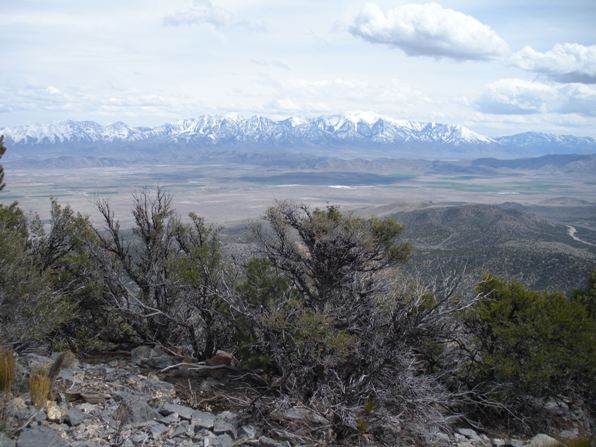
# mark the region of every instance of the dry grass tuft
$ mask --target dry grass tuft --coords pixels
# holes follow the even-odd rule
[[[587,437],[581,437],[571,440],[565,440],[564,443],[567,447],[590,447],[592,444],[592,439]]]
[[[43,369],[37,369],[39,370],[32,371],[29,380],[29,392],[32,403],[39,409],[43,408],[46,404],[49,398],[51,385],[51,378],[50,378],[47,370]]]
[[[0,347],[0,393],[8,394],[11,390],[14,382],[15,376],[15,359],[14,352],[10,349]]]

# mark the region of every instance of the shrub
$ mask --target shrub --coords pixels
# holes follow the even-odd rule
[[[51,271],[42,267],[37,256],[27,222],[21,210],[14,204],[8,207],[0,205],[0,261],[0,338],[16,346],[26,343],[43,341],[72,317],[73,307],[67,300],[63,291],[55,288],[51,280]]]
[[[562,293],[555,293],[531,291],[519,283],[502,281],[488,274],[478,286],[478,291],[485,296],[464,314],[464,323],[470,337],[468,349],[471,354],[467,378],[475,388],[489,392],[492,397],[511,405],[527,397],[547,398],[584,392],[595,388],[596,366],[596,340],[595,323],[588,315],[586,308],[579,302],[567,299]]]
[[[15,376],[15,358],[12,349],[9,349],[0,347],[0,393],[9,394],[12,388],[14,382]]]
[[[416,333],[417,329],[431,330],[433,316],[444,301],[433,296],[419,300],[405,296],[394,286],[395,268],[409,255],[409,246],[400,240],[402,226],[389,219],[367,219],[341,213],[337,208],[315,209],[283,203],[266,212],[267,227],[258,227],[257,232],[263,256],[248,262],[244,281],[238,286],[239,302],[234,308],[241,317],[250,321],[254,352],[268,354],[280,377],[275,383],[283,393],[314,407],[333,409],[334,426],[339,436],[355,442],[364,431],[391,444],[405,434],[392,433],[392,427],[403,426],[411,433],[429,432],[428,427],[444,424],[443,411],[449,398],[434,374],[425,374],[410,341],[415,342],[425,335]]]
[[[97,205],[104,219],[107,232],[96,231],[98,246],[93,256],[101,277],[102,306],[108,313],[119,316],[127,329],[133,342],[158,342],[164,345],[188,345],[197,359],[209,357],[218,350],[229,332],[225,318],[226,306],[222,298],[223,278],[226,272],[219,239],[219,229],[208,226],[198,215],[190,214],[191,224],[183,224],[175,214],[170,195],[158,189],[155,195],[145,191],[134,196],[134,224],[132,235],[125,238],[121,232],[119,223],[108,203],[104,201]]]
[[[38,369],[31,372],[29,379],[29,393],[31,401],[38,409],[44,408],[50,396],[51,379],[46,369]]]
[[[572,299],[577,302],[585,306],[591,318],[596,321],[596,268],[589,275],[585,287],[581,289],[574,290],[572,294]]]
[[[206,224],[204,219],[190,212],[190,224],[176,223],[174,233],[178,250],[177,255],[170,258],[168,265],[176,282],[172,292],[179,309],[175,314],[187,324],[182,339],[187,338],[197,358],[204,359],[211,357],[229,338],[231,324],[227,320],[229,313],[223,297],[224,278],[227,274],[226,260],[223,255],[219,235],[220,229]]]

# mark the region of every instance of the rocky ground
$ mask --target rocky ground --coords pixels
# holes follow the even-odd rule
[[[225,366],[202,370],[178,368],[162,371],[176,363],[176,359],[164,352],[147,347],[141,347],[133,351],[131,356],[92,362],[77,362],[61,370],[55,382],[52,399],[40,410],[33,406],[26,391],[26,375],[33,367],[51,364],[52,359],[35,354],[26,354],[18,358],[17,383],[21,390],[3,404],[4,421],[0,428],[0,447],[76,446],[80,447],[111,446],[191,446],[212,447],[250,446],[275,447],[302,445],[333,445],[333,441],[325,441],[330,425],[325,416],[312,410],[285,402],[267,410],[270,420],[265,423],[258,416],[258,407],[255,403],[259,394],[255,387],[244,387],[247,378],[227,375]],[[491,437],[469,428],[458,428],[452,434],[436,433],[434,445],[465,447],[480,446],[546,447],[566,445],[542,433],[529,440]],[[574,427],[557,435],[563,441],[578,437],[579,431]],[[557,405],[545,411],[564,412],[569,416],[573,411]]]

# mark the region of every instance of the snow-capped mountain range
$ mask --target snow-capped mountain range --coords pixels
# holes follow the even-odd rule
[[[537,155],[548,153],[596,153],[596,139],[587,137],[561,136],[538,133],[526,133],[496,138],[487,137],[462,126],[429,122],[398,120],[366,112],[326,116],[306,119],[293,117],[281,120],[275,120],[261,116],[244,118],[234,114],[224,115],[206,115],[195,118],[179,120],[154,127],[132,127],[120,121],[106,126],[90,121],[63,121],[45,125],[30,125],[6,128],[0,128],[0,134],[5,135],[7,145],[16,149],[67,149],[136,148],[181,148],[200,149],[235,148],[239,150],[272,149],[283,150],[317,148],[381,149],[396,155],[411,155],[426,150],[450,156],[454,154],[464,155],[471,150],[475,156],[502,151],[508,155],[518,152],[520,156]]]

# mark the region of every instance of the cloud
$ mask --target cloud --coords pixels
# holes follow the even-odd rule
[[[499,80],[489,85],[486,91],[475,103],[476,108],[483,113],[523,115],[547,113],[562,114],[575,114],[587,116],[596,116],[596,89],[590,86],[579,84],[551,84],[508,78]]]
[[[185,25],[201,25],[205,24],[210,25],[216,28],[237,27],[256,32],[262,32],[266,31],[266,27],[263,23],[244,20],[236,20],[233,14],[226,9],[216,6],[209,0],[194,0],[191,6],[185,10],[166,16],[163,20],[163,25],[175,27]]]
[[[166,26],[179,26],[184,25],[207,24],[217,27],[224,27],[232,24],[232,14],[228,11],[222,8],[214,6],[210,0],[194,0],[193,5],[186,10],[165,17],[162,23]]]
[[[445,8],[435,3],[426,4],[406,4],[384,12],[380,7],[374,4],[367,4],[350,26],[350,33],[372,43],[386,44],[400,49],[410,56],[426,56],[450,58],[457,60],[486,60],[508,53],[508,46],[491,28],[472,17],[457,11]]]
[[[596,83],[596,45],[586,46],[575,43],[556,44],[552,49],[545,52],[539,52],[528,46],[525,47],[513,55],[513,64],[521,69],[545,75],[551,79],[560,82],[568,83],[573,82],[591,84]]]
[[[186,96],[146,94],[135,91],[124,91],[120,92],[108,91],[101,93],[93,93],[73,88],[64,91],[54,86],[47,86],[32,84],[16,86],[0,86],[0,113],[11,112],[46,112],[59,115],[74,116],[88,114],[96,114],[104,116],[112,116],[119,120],[122,116],[136,116],[140,115],[157,116],[164,114],[174,114],[187,113],[194,110],[200,103],[199,99]]]
[[[273,59],[269,61],[267,60],[251,58],[250,62],[256,65],[266,67],[270,67],[284,70],[291,71],[291,67],[282,61],[277,59]]]
[[[343,110],[358,110],[371,109],[387,115],[408,117],[412,117],[413,109],[422,108],[434,102],[420,91],[397,79],[393,79],[388,82],[377,83],[366,80],[347,78],[321,79],[316,80],[292,79],[277,82],[267,78],[262,81],[276,90],[263,105],[262,109],[267,113],[306,115],[336,113]]]

